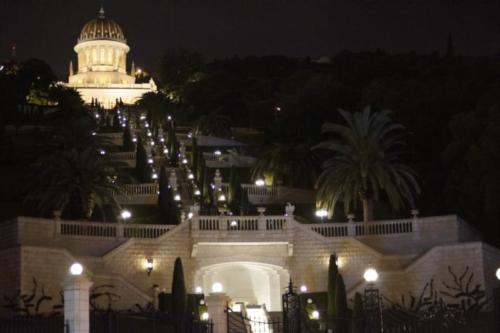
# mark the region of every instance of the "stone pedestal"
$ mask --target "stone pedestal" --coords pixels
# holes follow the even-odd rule
[[[92,284],[92,282],[84,275],[69,275],[64,282],[64,320],[68,327],[68,333],[89,333],[89,290]]]
[[[213,333],[227,333],[227,306],[230,299],[225,293],[221,292],[222,293],[212,293],[205,297],[205,303],[209,314],[209,318],[213,321],[214,328]]]

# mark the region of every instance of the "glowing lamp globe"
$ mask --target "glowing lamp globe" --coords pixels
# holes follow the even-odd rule
[[[307,292],[307,286],[305,285],[301,285],[300,287],[300,291],[303,292]]]
[[[202,287],[198,286],[195,288],[195,292],[198,294],[201,294],[202,292]]]
[[[371,283],[376,282],[378,279],[379,275],[377,271],[373,268],[368,268],[364,273],[363,278],[364,278],[366,282]]]
[[[79,263],[73,263],[70,267],[70,271],[71,275],[75,276],[79,276],[80,275],[83,273],[83,266]]]
[[[207,321],[209,318],[209,313],[207,312],[203,312],[201,315],[201,319],[205,321]]]
[[[496,277],[499,281],[500,279],[500,269],[499,267],[496,271]]]

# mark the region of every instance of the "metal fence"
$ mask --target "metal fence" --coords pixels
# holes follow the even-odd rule
[[[64,318],[61,316],[46,317],[26,316],[20,316],[16,317],[7,319],[0,319],[0,332],[3,333],[64,333],[69,332],[68,328],[64,323]]]
[[[181,321],[173,320],[161,314],[142,314],[112,313],[92,313],[90,319],[90,333],[213,333],[213,324],[211,321],[189,320]]]

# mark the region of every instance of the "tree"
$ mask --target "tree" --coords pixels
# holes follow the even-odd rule
[[[348,323],[348,310],[347,305],[346,290],[344,282],[342,275],[339,272],[337,275],[335,287],[335,328],[336,326],[335,332],[343,333],[347,333]]]
[[[151,181],[152,169],[148,161],[148,156],[140,138],[138,138],[136,154],[136,165],[135,172],[136,176],[140,182],[147,183]]]
[[[191,169],[194,175],[198,175],[199,161],[200,156],[199,155],[197,141],[196,136],[193,135],[192,137],[191,156]]]
[[[174,194],[171,188],[168,183],[166,168],[163,166],[160,172],[158,204],[160,208],[163,220],[168,224],[176,225],[180,223],[178,210],[177,205],[174,199]]]
[[[280,181],[286,186],[307,188],[313,186],[317,177],[317,169],[319,162],[316,152],[311,150],[309,145],[304,144],[296,145],[275,144],[263,153],[259,158],[252,170],[252,177],[255,179],[263,177],[275,184]]]
[[[352,333],[364,333],[365,331],[365,320],[362,297],[360,293],[355,293],[354,300],[354,302],[352,314]]]
[[[170,98],[176,102],[180,102],[184,93],[184,89],[189,82],[196,79],[196,74],[203,68],[203,62],[200,54],[184,49],[169,49],[162,58],[161,67],[161,77],[164,84],[163,89]]]
[[[201,116],[196,120],[194,129],[192,134],[197,136],[204,135],[219,137],[231,137],[231,119],[228,117],[217,112],[211,112],[210,114]]]
[[[183,269],[181,258],[177,257],[175,261],[174,268],[172,286],[172,305],[171,309],[174,320],[178,321],[179,323],[177,327],[179,332],[183,331],[179,327],[179,325],[182,329],[182,322],[186,319],[187,313],[187,294],[185,284]]]
[[[229,184],[228,197],[228,201],[230,209],[234,214],[241,214],[242,196],[243,191],[239,175],[237,168],[233,166],[230,172]]]
[[[328,276],[327,310],[327,317],[328,321],[332,322],[335,316],[336,312],[335,294],[336,282],[338,274],[338,268],[336,262],[337,258],[335,254],[332,254],[329,259]]]
[[[95,208],[98,208],[101,218],[105,220],[104,206],[109,205],[118,211],[120,206],[113,194],[120,193],[121,189],[118,183],[116,167],[106,158],[102,156],[92,147],[88,147],[80,151],[75,148],[58,151],[47,157],[43,158],[36,164],[26,200],[28,203],[33,202],[40,213],[45,214],[58,210],[65,216],[72,219],[91,218]]]
[[[123,137],[123,150],[127,152],[134,151],[135,149],[135,145],[133,141],[132,142],[132,137],[130,129],[131,128],[127,125],[124,130]]]
[[[136,104],[143,108],[147,111],[149,125],[155,137],[156,136],[160,127],[164,126],[167,120],[167,115],[173,111],[173,107],[171,101],[161,92],[149,92],[142,95],[141,99],[138,100]]]
[[[414,205],[416,195],[420,194],[420,187],[417,181],[417,175],[413,169],[402,162],[402,157],[404,153],[400,148],[405,145],[403,138],[405,134],[403,125],[391,122],[388,110],[373,114],[368,106],[363,111],[352,114],[345,111],[339,110],[347,125],[329,123],[323,124],[322,133],[328,135],[336,135],[335,139],[330,139],[319,144],[315,148],[329,151],[334,154],[323,163],[323,170],[317,181],[318,191],[317,196],[321,205],[332,211],[339,201],[343,201],[345,213],[351,213],[351,204],[356,208],[358,200],[362,202],[363,210],[363,218],[365,222],[373,219],[373,200],[378,201],[381,191],[385,194],[394,210],[398,210],[407,205]]]

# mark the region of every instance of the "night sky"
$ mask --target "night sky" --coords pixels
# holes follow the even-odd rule
[[[403,52],[414,50],[424,53],[445,50],[448,32],[452,33],[457,53],[464,55],[494,55],[500,53],[500,12],[498,0],[145,0],[141,1],[123,0],[87,1],[65,0],[0,0],[0,60],[9,56],[11,45],[16,45],[18,59],[37,57],[47,61],[62,78],[66,77],[69,59],[75,59],[73,47],[84,23],[96,16],[102,2],[108,16],[120,24],[131,47],[128,61],[134,60],[137,64],[151,68],[158,66],[160,56],[166,48],[181,47],[197,50],[208,60],[218,57],[276,54],[317,57],[334,54],[345,49],[356,51],[381,49],[392,52]]]

